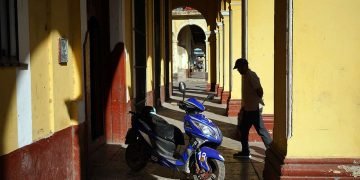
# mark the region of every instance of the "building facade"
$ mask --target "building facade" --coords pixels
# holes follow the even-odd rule
[[[1,36],[0,69],[0,126],[1,140],[0,155],[1,179],[43,179],[49,177],[58,177],[62,179],[86,179],[88,169],[87,162],[93,151],[104,143],[122,144],[131,125],[128,111],[141,109],[144,105],[159,106],[171,96],[174,70],[174,49],[178,47],[178,42],[174,44],[174,31],[180,31],[173,19],[172,10],[182,7],[190,7],[197,10],[204,17],[201,22],[192,21],[186,25],[195,25],[203,30],[206,37],[203,44],[206,60],[208,90],[216,93],[227,107],[227,116],[236,116],[241,107],[241,76],[232,69],[236,58],[248,57],[250,68],[259,74],[264,90],[265,109],[264,114],[266,126],[273,136],[273,142],[267,154],[263,179],[287,179],[311,177],[332,178],[353,178],[359,176],[360,148],[360,137],[356,135],[360,122],[355,119],[360,115],[360,83],[356,80],[360,75],[358,70],[360,42],[359,0],[350,0],[343,2],[332,0],[320,0],[315,2],[308,0],[258,0],[254,1],[242,0],[135,0],[104,0],[100,1],[88,0],[1,0],[0,21]]]

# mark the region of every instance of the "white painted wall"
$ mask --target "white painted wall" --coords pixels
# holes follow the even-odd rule
[[[17,97],[18,129],[18,144],[19,148],[27,145],[32,143],[32,118],[31,95],[31,64],[30,60],[29,37],[29,28],[28,5],[28,0],[18,0],[18,21],[19,59],[21,63],[27,64],[27,68],[17,68],[17,74],[16,89]]]

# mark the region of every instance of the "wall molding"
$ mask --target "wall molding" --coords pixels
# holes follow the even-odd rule
[[[360,169],[360,158],[357,157],[351,158],[290,158],[283,155],[279,153],[280,151],[272,145],[266,152],[265,164],[263,177],[266,179],[350,179],[359,178],[360,176],[359,167]]]

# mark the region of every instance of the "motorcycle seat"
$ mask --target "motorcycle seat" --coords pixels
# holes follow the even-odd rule
[[[156,136],[158,136],[164,139],[169,141],[174,142],[174,126],[170,124],[162,118],[158,116],[154,115],[151,120],[152,122],[152,129]]]

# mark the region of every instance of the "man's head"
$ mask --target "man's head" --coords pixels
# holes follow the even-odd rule
[[[235,65],[233,69],[237,69],[240,74],[242,75],[246,73],[248,69],[248,61],[244,58],[239,58],[241,59],[237,59],[235,63]]]

